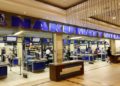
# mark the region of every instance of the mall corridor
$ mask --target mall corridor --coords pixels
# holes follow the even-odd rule
[[[26,83],[19,85],[17,86],[71,86],[69,85],[74,86],[120,86],[120,66],[119,66],[120,64],[110,64],[106,63],[102,64],[101,63],[97,63],[93,66],[94,65],[89,65],[89,66],[84,69],[86,69],[85,74],[84,76],[78,76],[68,79],[58,82],[51,81],[47,78],[42,80],[43,79],[35,81]]]

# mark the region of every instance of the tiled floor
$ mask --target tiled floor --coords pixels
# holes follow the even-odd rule
[[[18,67],[13,67],[11,72],[9,67],[8,70],[8,77],[6,79],[0,80],[0,86],[15,86],[19,84],[25,83],[38,80],[41,79],[48,78],[49,76],[49,69],[47,68],[44,72],[36,73],[29,72],[23,71],[22,72],[23,74],[23,72],[28,74],[28,78],[24,78],[22,77],[24,76],[20,75],[20,68]]]
[[[16,76],[11,76],[11,78],[14,78],[12,82],[11,82],[10,78],[9,77],[10,75],[7,77],[10,79],[3,80],[5,81],[0,81],[0,86],[7,86],[7,85],[10,86],[17,86],[15,85],[20,86],[71,86],[69,85],[74,86],[120,86],[120,64],[109,64],[105,62],[96,62],[95,64],[91,64],[85,63],[85,74],[83,76],[79,76],[68,79],[63,81],[57,82],[50,81],[49,78],[48,73],[49,75],[48,70],[48,68],[45,73],[35,74],[33,74],[31,73],[29,78],[27,79],[22,78],[22,75],[21,78],[18,78],[19,75],[15,77]],[[12,75],[13,75],[15,74],[10,74]],[[2,85],[1,84],[2,82]]]
[[[59,82],[55,82],[48,80],[50,79],[38,80],[37,81],[30,83],[31,82],[23,84],[19,85],[20,86],[71,86],[69,85],[74,86],[120,86],[120,64],[109,64],[105,62],[98,62],[93,65],[94,64],[85,64],[85,74],[83,76],[79,76],[75,77]]]

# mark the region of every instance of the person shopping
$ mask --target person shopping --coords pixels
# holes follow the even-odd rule
[[[5,62],[6,58],[5,53],[6,55],[6,49],[3,47],[1,51],[2,62]]]
[[[49,48],[47,48],[46,50],[46,54],[47,62],[47,66],[49,63],[50,53],[51,53]]]
[[[108,47],[107,52],[107,59],[106,57],[107,62],[111,63],[110,58],[112,56],[111,51],[111,47]]]

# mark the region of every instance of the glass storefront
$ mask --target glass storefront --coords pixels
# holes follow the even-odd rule
[[[64,60],[75,60],[73,59],[78,60],[83,60],[89,62],[97,60],[105,61],[106,56],[107,58],[107,53],[106,51],[110,45],[110,39],[105,39],[93,38],[82,36],[64,36],[63,42],[64,46],[64,51],[63,49],[64,53]]]

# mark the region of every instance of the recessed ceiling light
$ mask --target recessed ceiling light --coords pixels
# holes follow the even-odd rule
[[[96,9],[94,12],[97,13]]]
[[[26,14],[25,10],[23,13]]]
[[[50,17],[47,16],[46,18],[48,19]]]
[[[83,37],[71,37],[73,38],[69,38],[72,39],[81,39]]]
[[[120,5],[120,2],[117,4]]]
[[[18,32],[17,32],[13,35],[16,36],[17,36],[23,33],[25,31],[20,31]]]
[[[114,20],[117,18],[115,16],[111,18]]]

